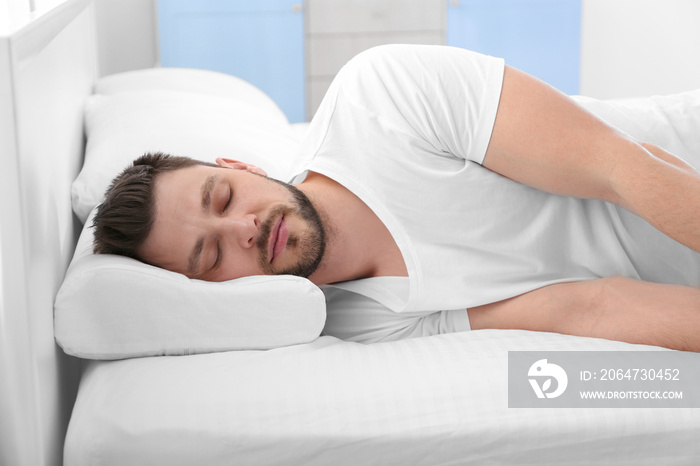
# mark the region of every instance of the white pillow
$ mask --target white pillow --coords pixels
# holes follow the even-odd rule
[[[271,177],[288,180],[298,151],[298,138],[290,125],[252,104],[229,97],[167,90],[125,91],[114,95],[94,95],[88,98],[85,105],[85,122],[87,142],[84,166],[71,187],[73,209],[83,223],[91,210],[102,201],[106,190],[114,177],[144,153],[157,151],[186,156],[210,162],[221,156],[254,164],[266,170]]]
[[[299,130],[290,126],[280,109],[263,93],[253,86],[235,77],[207,71],[176,69],[157,69],[132,72],[101,78],[95,90],[106,94],[90,96],[85,107],[85,125],[87,140],[85,163],[72,188],[73,210],[86,225],[55,302],[55,339],[69,355],[95,359],[116,359],[141,356],[176,355],[239,349],[265,349],[308,342],[319,336],[325,321],[325,299],[321,290],[306,279],[289,276],[257,276],[221,283],[198,281],[124,257],[92,254],[91,213],[101,201],[112,179],[137,157],[148,151],[160,151],[210,161],[221,155],[262,166],[273,178],[290,179],[299,145]]]
[[[101,78],[96,84],[94,94],[110,95],[130,91],[157,90],[167,90],[232,98],[236,99],[239,103],[253,106],[259,111],[265,113],[267,117],[282,124],[288,124],[286,116],[273,100],[262,91],[253,85],[237,77],[222,73],[206,70],[179,68],[153,68],[116,74]]]
[[[307,279],[293,276],[255,276],[220,283],[192,280],[183,275],[148,265],[127,257],[92,254],[92,212],[81,234],[75,254],[55,302],[54,332],[56,340],[67,354],[88,359],[118,359],[144,356],[181,355],[231,350],[266,349],[309,342],[319,337],[325,322],[325,298],[321,290]]]

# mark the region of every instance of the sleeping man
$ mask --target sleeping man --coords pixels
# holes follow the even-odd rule
[[[95,252],[126,255],[200,280],[223,281],[257,274],[296,274],[322,286],[328,300],[327,334],[360,341],[377,341],[471,329],[496,328],[525,329],[595,337],[698,351],[700,347],[700,177],[700,154],[685,162],[658,147],[635,140],[599,120],[554,89],[496,59],[456,48],[428,46],[383,46],[361,53],[340,71],[311,124],[296,174],[289,185],[266,177],[261,168],[222,157],[212,164],[161,154],[144,155],[115,179],[95,218]]]

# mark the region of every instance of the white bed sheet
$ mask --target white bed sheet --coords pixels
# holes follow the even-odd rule
[[[594,339],[533,332],[484,330],[365,345],[324,337],[310,344],[267,351],[254,351],[88,363],[66,440],[65,465],[257,465],[332,465],[579,464],[667,465],[694,464],[700,456],[700,409],[621,408],[615,409],[508,409],[507,350],[647,350],[651,347]]]

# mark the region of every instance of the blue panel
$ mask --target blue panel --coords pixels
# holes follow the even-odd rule
[[[581,0],[462,0],[458,3],[449,1],[448,11],[447,42],[451,45],[505,58],[508,64],[534,75],[569,94],[578,94],[579,88],[581,17]]]
[[[304,15],[293,5],[301,5],[303,1],[285,0],[197,0],[158,0],[161,66],[200,68],[218,71],[238,76],[257,86],[275,100],[291,122],[305,121]]]

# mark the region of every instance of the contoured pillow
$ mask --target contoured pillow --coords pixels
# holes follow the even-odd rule
[[[106,77],[97,82],[96,90],[107,94],[90,96],[85,105],[86,153],[84,166],[72,187],[73,210],[85,224],[75,253],[55,302],[55,337],[66,353],[83,358],[106,359],[164,355],[177,355],[227,350],[266,349],[308,342],[320,336],[325,320],[325,299],[320,289],[306,279],[288,276],[257,276],[221,283],[198,281],[124,257],[92,254],[91,213],[100,202],[113,178],[139,156],[148,151],[159,151],[211,161],[220,156],[242,160],[263,167],[273,178],[290,179],[299,146],[298,130],[292,130],[280,109],[263,92],[238,78],[204,70],[158,69],[132,72]]]
[[[55,339],[67,354],[88,359],[118,359],[143,356],[182,355],[230,350],[267,349],[309,342],[319,337],[325,322],[325,298],[320,289],[304,278],[292,276],[256,276],[218,283],[190,279],[181,274],[154,267],[127,257],[92,254],[93,235],[91,225],[94,210],[81,234],[74,257],[56,298],[54,326]]]

